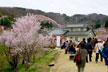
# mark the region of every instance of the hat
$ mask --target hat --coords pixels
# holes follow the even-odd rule
[[[100,39],[98,39],[98,42],[103,41]]]

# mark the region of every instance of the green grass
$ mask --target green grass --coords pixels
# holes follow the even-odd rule
[[[30,65],[29,69],[27,69],[23,66],[25,65],[19,64],[17,67],[18,72],[49,72],[50,68],[48,65],[53,61],[55,61],[59,55],[59,53],[55,50],[52,49],[48,52],[41,50],[37,51],[37,52],[36,56],[37,54],[35,62]],[[4,62],[6,63],[2,66],[0,66],[0,72],[13,72],[7,62]],[[3,63],[4,58],[2,61]],[[1,56],[0,58],[1,59]],[[1,60],[0,61],[1,63]]]
[[[24,67],[21,71],[20,69],[19,72],[49,72],[50,68],[48,65],[49,64],[53,61],[55,61],[57,59],[58,55],[59,55],[57,51],[51,50],[51,51],[45,54],[41,57],[36,59],[35,61],[36,62],[32,64],[29,69],[26,70]]]

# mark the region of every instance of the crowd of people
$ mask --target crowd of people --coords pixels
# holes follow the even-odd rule
[[[78,68],[78,72],[84,72],[84,68],[86,64],[86,63],[91,62],[92,62],[92,56],[93,52],[97,55],[95,57],[95,61],[97,64],[100,57],[100,61],[103,62],[103,58],[104,58],[106,66],[108,67],[108,37],[106,41],[101,41],[103,40],[95,38],[91,39],[93,38],[88,38],[87,41],[84,37],[83,40],[80,42],[79,43],[77,46],[76,43],[71,40],[69,42],[68,40],[64,42],[62,46],[61,45],[61,49],[65,49],[65,54],[70,53],[71,54],[75,54],[74,59],[74,63],[75,61]],[[79,52],[80,50],[80,55],[81,59],[80,63],[76,62],[76,57],[78,56]],[[107,71],[108,72],[108,68]]]

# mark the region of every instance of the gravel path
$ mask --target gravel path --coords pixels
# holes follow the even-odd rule
[[[55,66],[52,67],[50,71],[51,72],[77,72],[77,68],[75,63],[74,62],[69,60],[69,54],[64,54],[64,50],[62,50],[58,49],[58,50],[60,53],[60,55],[55,63]],[[107,72],[107,68],[104,63],[105,62],[100,62],[100,59],[98,63],[95,63],[95,54],[94,52],[92,62],[87,63],[85,68],[84,72]]]

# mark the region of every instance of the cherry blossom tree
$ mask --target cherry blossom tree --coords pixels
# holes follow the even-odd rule
[[[100,40],[106,41],[106,40],[108,36],[108,35],[100,34],[95,36],[97,37],[95,38],[102,39]]]
[[[8,54],[7,58],[8,58],[9,61],[8,61],[12,68],[12,69],[16,69],[16,67],[19,61],[18,58],[19,60],[19,56],[22,56],[25,64],[28,68],[28,63],[30,62],[30,58],[33,57],[33,59],[35,59],[35,55],[34,54],[37,49],[38,48],[42,48],[46,46],[44,45],[49,45],[50,43],[50,37],[46,36],[41,35],[43,34],[38,34],[38,30],[40,29],[40,23],[43,22],[52,22],[54,24],[58,24],[55,21],[47,17],[40,15],[26,14],[28,15],[18,18],[16,18],[16,21],[14,25],[12,25],[12,29],[5,31],[4,31],[0,37],[0,41],[4,43],[6,47],[7,45],[8,49],[6,52],[6,54]],[[9,60],[10,59],[12,60]]]

